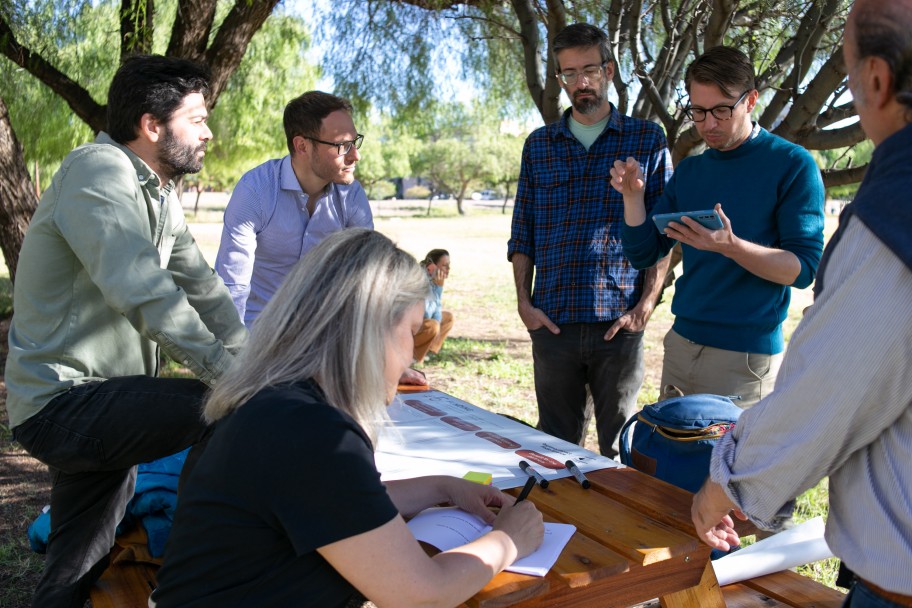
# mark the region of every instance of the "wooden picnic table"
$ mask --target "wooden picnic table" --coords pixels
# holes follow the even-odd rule
[[[528,498],[543,512],[546,521],[573,524],[578,529],[547,576],[537,577],[502,572],[463,606],[472,608],[498,608],[512,606],[527,608],[614,607],[623,608],[659,597],[664,608],[725,608],[725,602],[709,561],[710,549],[696,538],[690,515],[691,493],[628,467],[602,469],[586,473],[592,487],[584,490],[573,477],[551,481],[547,489],[536,487]],[[421,388],[400,386],[401,392],[418,393]],[[518,495],[519,487],[508,491]]]
[[[663,608],[722,608],[726,604],[709,563],[710,549],[696,538],[690,518],[691,494],[631,468],[615,468],[586,473],[593,487],[584,490],[573,477],[552,481],[547,489],[536,487],[529,498],[543,513],[547,521],[574,524],[578,529],[546,577],[534,577],[503,572],[464,605],[475,608],[516,606],[526,608],[625,607],[660,597]]]

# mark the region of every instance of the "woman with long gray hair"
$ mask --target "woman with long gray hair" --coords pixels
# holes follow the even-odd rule
[[[504,567],[535,549],[543,537],[542,516],[528,500],[514,505],[514,499],[496,489],[452,477],[436,476],[381,483],[374,463],[373,443],[404,368],[411,364],[414,334],[421,328],[427,281],[415,260],[379,233],[351,228],[328,237],[299,262],[254,325],[247,347],[210,395],[204,412],[216,426],[213,436],[183,488],[153,602],[158,606],[346,606],[357,592],[381,606],[456,606],[473,595]],[[493,530],[472,543],[428,558],[402,519],[441,502],[457,505],[493,524]],[[490,507],[501,508],[496,518]]]

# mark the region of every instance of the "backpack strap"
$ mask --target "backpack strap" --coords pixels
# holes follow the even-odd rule
[[[621,463],[628,466],[632,466],[630,454],[630,448],[628,439],[630,427],[636,422],[639,416],[639,412],[637,412],[625,423],[621,430],[619,440],[619,454]]]

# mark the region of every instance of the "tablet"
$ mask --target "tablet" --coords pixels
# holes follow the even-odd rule
[[[708,229],[715,230],[723,228],[723,224],[719,215],[714,209],[707,210],[667,213],[654,215],[653,219],[659,231],[664,234],[669,222],[674,221],[680,223],[682,217],[689,217]]]

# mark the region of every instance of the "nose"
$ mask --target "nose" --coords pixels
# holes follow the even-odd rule
[[[204,128],[201,134],[201,139],[204,141],[210,141],[213,137],[213,133],[209,127],[207,123],[203,123]]]
[[[583,88],[583,81],[585,80],[586,85],[590,85],[592,81],[589,76],[583,73],[578,73],[577,80],[576,84],[577,88]]]
[[[353,145],[345,156],[346,160],[356,162],[361,159],[361,155],[358,149]]]
[[[719,125],[720,121],[711,113],[713,112],[707,112],[705,118],[703,122],[704,129],[710,129],[714,128]]]

